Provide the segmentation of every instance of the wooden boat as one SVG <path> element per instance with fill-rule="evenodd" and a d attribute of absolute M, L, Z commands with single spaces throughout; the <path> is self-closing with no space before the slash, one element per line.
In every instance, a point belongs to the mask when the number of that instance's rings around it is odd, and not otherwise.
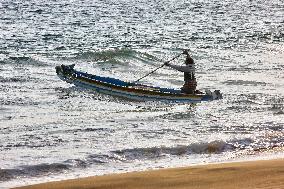
<path fill-rule="evenodd" d="M 193 102 L 208 101 L 213 100 L 220 99 L 223 97 L 218 89 L 213 92 L 208 90 L 204 93 L 192 94 L 186 94 L 181 92 L 181 90 L 157 87 L 139 84 L 131 82 L 126 82 L 118 79 L 107 77 L 103 77 L 86 73 L 79 71 L 74 70 L 74 64 L 72 65 L 66 65 L 56 66 L 56 72 L 60 79 L 62 80 L 80 87 L 92 89 L 98 92 L 110 95 L 141 101 L 159 101 L 182 102 Z"/>

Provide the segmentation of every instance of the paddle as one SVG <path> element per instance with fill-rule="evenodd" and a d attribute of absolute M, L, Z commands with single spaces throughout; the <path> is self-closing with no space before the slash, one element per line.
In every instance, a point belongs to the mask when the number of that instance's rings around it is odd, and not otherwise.
<path fill-rule="evenodd" d="M 163 64 L 157 68 L 147 74 L 135 81 L 132 83 L 136 83 L 142 79 L 153 73 L 159 69 L 166 65 L 166 63 L 168 63 L 174 60 L 183 54 L 184 53 L 182 53 L 178 55 L 173 58 L 172 59 L 165 62 L 163 63 L 165 64 Z"/>

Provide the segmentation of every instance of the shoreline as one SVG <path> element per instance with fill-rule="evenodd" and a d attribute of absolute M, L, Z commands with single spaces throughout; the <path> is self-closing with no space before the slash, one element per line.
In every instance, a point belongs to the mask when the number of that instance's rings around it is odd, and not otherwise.
<path fill-rule="evenodd" d="M 260 188 L 284 188 L 284 158 L 278 158 L 280 159 L 263 160 L 247 161 L 201 165 L 176 168 L 170 168 L 137 172 L 133 172 L 116 174 L 111 174 L 100 176 L 94 176 L 82 178 L 58 181 L 44 183 L 27 186 L 17 187 L 14 189 L 36 189 L 41 188 L 50 189 L 48 188 L 59 189 L 82 188 L 86 189 L 97 188 L 101 189 L 108 188 L 112 189 L 133 188 L 151 188 L 155 189 L 164 188 L 184 188 L 201 189 L 216 188 L 220 189 L 241 188 L 249 188 L 253 189 Z"/>

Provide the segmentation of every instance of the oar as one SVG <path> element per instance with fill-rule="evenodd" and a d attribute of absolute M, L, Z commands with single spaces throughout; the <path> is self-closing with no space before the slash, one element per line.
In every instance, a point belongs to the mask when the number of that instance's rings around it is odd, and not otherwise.
<path fill-rule="evenodd" d="M 171 60 L 164 62 L 164 64 L 163 64 L 149 73 L 147 74 L 135 81 L 132 83 L 136 83 L 149 75 L 153 73 L 164 66 L 165 66 L 165 64 L 170 62 L 174 60 L 183 54 L 184 53 L 182 53 L 178 55 L 171 59 Z"/>

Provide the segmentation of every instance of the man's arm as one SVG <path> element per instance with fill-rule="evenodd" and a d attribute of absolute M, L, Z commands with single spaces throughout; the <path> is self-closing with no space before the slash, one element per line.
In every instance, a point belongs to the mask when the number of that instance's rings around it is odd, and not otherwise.
<path fill-rule="evenodd" d="M 174 65 L 167 63 L 165 65 L 170 67 L 176 70 L 183 72 L 193 72 L 194 73 L 195 72 L 195 68 L 194 65 L 190 65 L 182 66 Z"/>

